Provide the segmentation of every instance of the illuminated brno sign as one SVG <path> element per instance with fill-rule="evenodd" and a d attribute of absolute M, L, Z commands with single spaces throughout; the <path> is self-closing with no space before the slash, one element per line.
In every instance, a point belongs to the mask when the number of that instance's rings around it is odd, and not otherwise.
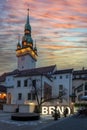
<path fill-rule="evenodd" d="M 55 106 L 42 106 L 42 114 L 44 115 L 48 115 L 52 114 L 53 111 L 54 113 Z M 63 106 L 59 107 L 61 106 L 57 106 L 57 109 L 62 116 L 66 107 L 68 110 L 68 116 L 71 112 L 71 111 L 70 107 L 66 106 L 68 107 Z"/>

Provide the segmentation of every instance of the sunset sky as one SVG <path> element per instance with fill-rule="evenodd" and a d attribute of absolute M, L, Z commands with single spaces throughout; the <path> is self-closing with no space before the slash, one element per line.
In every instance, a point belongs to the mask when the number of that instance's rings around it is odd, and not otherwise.
<path fill-rule="evenodd" d="M 87 68 L 87 0 L 0 0 L 0 74 L 1 74 L 5 72 L 11 71 L 17 68 L 17 64 L 16 51 L 15 53 L 17 43 L 18 41 L 18 35 L 20 35 L 21 40 L 24 33 L 24 26 L 26 21 L 27 11 L 28 7 L 30 10 L 30 24 L 32 28 L 32 37 L 35 44 L 35 39 L 36 41 L 38 52 L 38 58 L 37 67 L 39 67 L 51 65 L 55 64 L 57 65 L 57 69 L 65 69 L 69 68 L 80 69 L 83 67 Z"/>

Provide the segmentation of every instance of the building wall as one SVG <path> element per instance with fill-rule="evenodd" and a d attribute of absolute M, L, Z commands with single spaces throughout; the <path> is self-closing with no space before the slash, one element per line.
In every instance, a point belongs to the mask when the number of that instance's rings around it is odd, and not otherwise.
<path fill-rule="evenodd" d="M 28 77 L 30 76 L 26 77 L 14 77 L 16 78 L 11 77 L 11 76 L 7 78 L 6 82 L 8 87 L 9 87 L 10 85 L 14 87 L 12 88 L 13 87 L 7 89 L 7 93 L 11 93 L 11 104 L 22 104 L 27 103 L 32 101 L 33 100 L 28 100 L 27 97 L 28 93 L 30 93 L 34 91 L 34 89 L 32 85 L 32 81 L 35 80 L 36 80 L 36 87 L 37 87 L 39 91 L 38 92 L 39 98 L 44 97 L 44 95 L 46 92 L 44 90 L 44 85 L 47 84 L 48 84 L 51 89 L 50 89 L 52 92 L 52 97 L 55 97 L 59 95 L 59 85 L 63 85 L 64 90 L 66 93 L 66 95 L 64 95 L 64 99 L 62 103 L 60 104 L 65 104 L 69 105 L 69 96 L 71 92 L 72 94 L 72 75 L 70 74 L 59 74 L 57 75 L 53 75 L 53 82 L 50 80 L 45 76 L 36 76 Z M 22 94 L 22 99 L 20 100 L 18 100 L 18 94 L 22 93 L 20 94 Z M 26 87 L 24 87 L 24 80 L 28 80 L 26 81 L 28 82 Z M 21 85 L 20 83 L 20 87 L 17 86 L 17 82 L 20 81 Z M 63 76 L 62 77 L 62 78 L 59 77 Z M 56 103 L 56 100 L 55 101 Z"/>
<path fill-rule="evenodd" d="M 26 104 L 32 102 L 32 101 L 36 103 L 36 101 L 32 99 L 30 100 L 28 100 L 28 93 L 33 93 L 34 92 L 34 88 L 32 82 L 34 80 L 36 80 L 36 86 L 38 93 L 39 99 L 40 99 L 42 95 L 42 98 L 44 94 L 42 93 L 44 93 L 43 88 L 44 90 L 44 83 L 46 83 L 51 84 L 51 80 L 50 82 L 49 79 L 44 76 L 34 76 L 30 77 L 15 77 L 14 80 L 14 87 L 12 88 L 8 88 L 7 91 L 8 96 L 10 92 L 11 96 L 11 104 L 24 104 L 25 103 Z M 18 95 L 21 94 L 22 94 L 22 99 L 20 100 L 18 99 Z M 24 84 L 24 80 L 27 80 L 27 85 L 25 88 Z M 18 82 L 20 81 L 20 86 L 18 86 Z M 8 100 L 7 101 L 8 103 Z"/>
<path fill-rule="evenodd" d="M 11 76 L 7 76 L 5 82 L 5 86 L 9 87 L 13 87 L 14 85 L 14 76 L 10 75 Z"/>
<path fill-rule="evenodd" d="M 85 90 L 85 86 L 87 82 L 87 80 L 80 79 L 77 79 L 73 80 L 73 85 L 72 83 L 73 89 L 74 93 L 75 91 L 76 98 L 76 102 L 80 102 L 81 100 L 80 101 L 81 96 L 87 95 L 87 90 Z"/>
<path fill-rule="evenodd" d="M 36 67 L 36 62 L 31 56 L 27 54 L 28 55 L 25 55 L 18 57 L 18 69 L 20 70 L 24 70 L 31 69 Z"/>
<path fill-rule="evenodd" d="M 52 92 L 53 96 L 55 96 L 59 95 L 59 90 L 60 92 L 59 87 L 61 84 L 63 87 L 63 89 L 66 93 L 67 94 L 63 96 L 64 98 L 63 102 L 60 103 L 63 104 L 69 105 L 70 100 L 69 102 L 70 99 L 70 95 L 72 92 L 72 74 L 68 73 L 64 74 L 57 74 L 53 76 L 54 80 L 53 81 L 53 88 Z"/>

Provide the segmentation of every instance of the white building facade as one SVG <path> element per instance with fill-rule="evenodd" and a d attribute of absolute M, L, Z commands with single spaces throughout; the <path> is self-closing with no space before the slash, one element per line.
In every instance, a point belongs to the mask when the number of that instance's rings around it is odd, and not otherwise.
<path fill-rule="evenodd" d="M 15 76 L 14 75 L 13 87 L 12 85 L 10 86 L 10 80 L 9 83 L 7 89 L 7 97 L 8 95 L 7 102 L 9 104 L 28 104 L 32 102 L 36 104 L 37 104 L 35 92 L 34 90 L 35 90 L 33 83 L 34 82 L 35 82 L 35 86 L 37 89 L 37 91 L 39 99 L 41 99 L 41 97 L 45 98 L 44 90 L 45 92 L 45 86 L 51 87 L 50 88 L 51 90 L 52 91 L 52 81 L 46 76 L 42 74 L 37 74 L 35 71 L 38 69 L 34 69 L 34 72 L 32 76 L 32 72 L 30 75 L 28 71 L 27 74 L 24 74 L 23 71 L 21 75 L 20 73 Z M 52 92 L 50 93 L 50 97 L 52 94 L 51 94 Z M 8 75 L 7 78 L 9 77 Z M 10 77 L 9 81 L 10 79 L 11 79 Z M 9 96 L 10 94 L 10 98 Z"/>
<path fill-rule="evenodd" d="M 54 75 L 53 76 L 54 79 L 53 82 L 54 87 L 52 92 L 54 96 L 55 95 L 61 95 L 62 92 L 66 94 L 63 95 L 63 99 L 62 97 L 59 101 L 58 100 L 59 104 L 64 105 L 70 105 L 70 96 L 72 93 L 72 75 L 73 69 L 68 69 L 64 70 L 59 70 L 55 71 Z"/>
<path fill-rule="evenodd" d="M 33 82 L 35 79 L 36 83 L 37 92 L 39 88 L 39 92 L 40 91 L 38 94 L 39 98 L 43 97 L 44 98 L 46 97 L 44 96 L 51 95 L 47 98 L 55 97 L 53 98 L 57 97 L 63 92 L 65 93 L 62 98 L 63 99 L 56 99 L 52 101 L 50 99 L 49 104 L 52 105 L 52 104 L 57 105 L 59 103 L 61 105 L 70 105 L 70 96 L 72 93 L 72 69 L 66 70 L 55 70 L 55 64 L 54 66 L 50 66 L 38 68 L 20 71 L 15 74 L 14 72 L 10 73 L 8 73 L 8 76 L 6 78 L 5 84 L 7 87 L 7 103 L 10 104 L 28 104 L 32 102 L 35 102 L 33 103 L 37 104 L 35 97 L 35 94 L 32 92 L 34 91 Z M 45 86 L 48 86 L 50 89 L 50 93 L 46 91 L 45 90 Z M 50 79 L 49 77 L 49 73 L 53 73 L 50 75 L 51 77 Z M 38 70 L 41 72 L 37 73 L 37 71 Z M 48 77 L 47 75 L 48 73 Z"/>

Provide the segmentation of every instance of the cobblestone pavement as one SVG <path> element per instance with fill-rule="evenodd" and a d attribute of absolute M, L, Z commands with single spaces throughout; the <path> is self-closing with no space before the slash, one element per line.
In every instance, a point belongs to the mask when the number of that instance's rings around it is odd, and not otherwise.
<path fill-rule="evenodd" d="M 27 129 L 32 130 L 87 130 L 87 117 L 72 117 L 62 118 L 56 121 L 54 121 L 52 117 L 48 116 L 49 117 L 45 116 L 41 117 L 41 119 L 37 121 L 15 121 L 11 120 L 11 114 L 9 113 L 0 113 L 0 130 L 29 130 Z"/>

